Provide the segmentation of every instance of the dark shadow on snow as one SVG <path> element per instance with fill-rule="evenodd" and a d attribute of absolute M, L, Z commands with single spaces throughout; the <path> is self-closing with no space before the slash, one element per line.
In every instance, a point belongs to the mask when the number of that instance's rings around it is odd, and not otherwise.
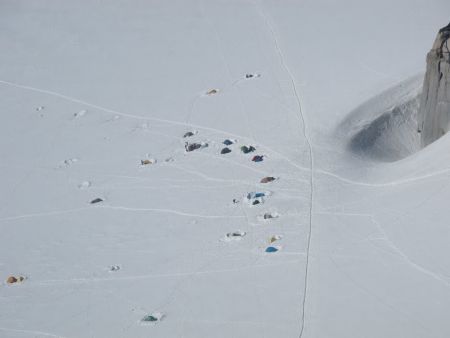
<path fill-rule="evenodd" d="M 351 152 L 374 161 L 393 162 L 406 157 L 420 150 L 420 136 L 417 126 L 417 116 L 419 107 L 422 76 L 416 76 L 378 95 L 364 103 L 351 112 L 349 116 L 339 127 L 339 133 L 348 140 L 347 147 Z"/>

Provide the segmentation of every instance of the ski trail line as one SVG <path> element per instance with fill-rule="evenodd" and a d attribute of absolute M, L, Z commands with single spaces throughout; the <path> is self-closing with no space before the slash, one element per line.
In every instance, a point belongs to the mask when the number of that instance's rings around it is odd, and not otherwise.
<path fill-rule="evenodd" d="M 103 278 L 99 277 L 91 278 L 79 278 L 67 279 L 39 280 L 34 283 L 34 285 L 43 287 L 52 286 L 56 284 L 76 284 L 100 282 L 111 282 L 135 280 L 155 279 L 170 278 L 187 277 L 195 275 L 196 276 L 211 274 L 247 271 L 253 269 L 268 269 L 279 266 L 283 266 L 291 264 L 296 264 L 301 260 L 295 259 L 294 259 L 280 263 L 266 264 L 255 264 L 236 268 L 220 269 L 202 270 L 198 269 L 194 271 L 180 272 L 156 274 L 134 275 L 111 278 Z M 202 265 L 204 266 L 210 264 L 208 263 Z"/>
<path fill-rule="evenodd" d="M 92 209 L 92 206 L 91 208 L 87 207 L 82 207 L 80 208 L 68 209 L 51 211 L 34 213 L 18 215 L 14 216 L 9 216 L 1 218 L 0 217 L 0 222 L 4 221 L 8 221 L 21 219 L 37 217 L 50 216 L 76 212 L 81 211 Z"/>
<path fill-rule="evenodd" d="M 93 208 L 104 209 L 118 210 L 127 211 L 148 212 L 165 213 L 173 214 L 181 216 L 194 217 L 202 218 L 217 219 L 222 218 L 226 219 L 235 218 L 243 218 L 243 216 L 216 215 L 209 215 L 190 213 L 185 212 L 172 209 L 152 208 L 141 208 L 121 206 L 106 205 L 102 206 L 95 207 Z"/>
<path fill-rule="evenodd" d="M 21 329 L 17 329 L 2 327 L 0 327 L 0 331 L 6 331 L 20 333 L 28 334 L 32 334 L 42 336 L 51 337 L 62 338 L 66 338 L 65 336 L 59 335 L 41 331 L 29 330 Z"/>
<path fill-rule="evenodd" d="M 293 90 L 298 108 L 298 116 L 302 124 L 302 131 L 308 146 L 310 162 L 310 189 L 309 220 L 308 234 L 307 239 L 306 258 L 304 280 L 304 294 L 301 306 L 302 307 L 301 322 L 301 326 L 299 336 L 301 338 L 303 335 L 305 324 L 305 312 L 307 297 L 310 250 L 312 233 L 313 218 L 314 190 L 314 157 L 312 144 L 309 135 L 307 123 L 302 108 L 302 104 L 294 77 L 290 69 L 286 64 L 284 55 L 280 48 L 278 41 L 277 36 L 273 27 L 264 11 L 264 10 L 261 4 L 257 2 L 255 4 L 258 10 L 269 30 L 282 66 L 284 68 L 290 79 L 292 90 Z"/>
<path fill-rule="evenodd" d="M 324 170 L 316 170 L 316 173 L 332 177 L 347 184 L 354 185 L 372 187 L 387 187 L 401 185 L 417 181 L 423 180 L 437 176 L 448 174 L 450 171 L 450 167 L 442 170 L 437 171 L 427 174 L 397 180 L 383 183 L 370 183 L 359 181 L 352 180 Z"/>
<path fill-rule="evenodd" d="M 199 3 L 203 16 L 203 18 L 210 27 L 212 28 L 218 49 L 220 51 L 220 55 L 227 71 L 230 81 L 232 81 L 231 87 L 239 83 L 239 80 L 233 81 L 233 73 L 231 71 L 230 65 L 227 60 L 220 35 L 216 27 L 209 18 L 208 14 L 203 5 L 202 1 L 200 0 Z M 248 113 L 243 102 L 239 91 L 237 95 L 238 96 L 243 114 L 245 118 L 245 122 L 247 126 L 248 132 L 252 139 L 256 141 L 256 140 L 252 132 L 252 128 L 250 128 L 250 120 L 248 117 Z"/>
<path fill-rule="evenodd" d="M 101 206 L 94 206 L 52 211 L 38 213 L 24 214 L 15 216 L 11 216 L 0 218 L 0 222 L 7 221 L 29 218 L 38 217 L 51 216 L 82 211 L 91 210 L 97 210 L 106 209 L 128 211 L 144 212 L 165 213 L 189 217 L 194 217 L 214 219 L 231 218 L 243 218 L 243 216 L 216 215 L 209 215 L 190 213 L 185 212 L 172 209 L 152 208 L 143 208 L 120 206 L 106 205 Z"/>

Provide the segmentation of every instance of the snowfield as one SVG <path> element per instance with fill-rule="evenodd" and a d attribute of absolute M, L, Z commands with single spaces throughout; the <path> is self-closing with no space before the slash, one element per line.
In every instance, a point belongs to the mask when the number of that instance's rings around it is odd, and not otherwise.
<path fill-rule="evenodd" d="M 445 136 L 421 150 L 414 131 L 414 113 L 425 69 L 425 59 L 439 28 L 449 23 L 450 2 L 442 0 L 314 1 L 217 0 L 209 1 L 30 1 L 0 0 L 0 232 L 0 337 L 184 337 L 420 338 L 449 337 L 450 289 L 450 136 Z M 256 148 L 244 154 L 241 146 Z"/>

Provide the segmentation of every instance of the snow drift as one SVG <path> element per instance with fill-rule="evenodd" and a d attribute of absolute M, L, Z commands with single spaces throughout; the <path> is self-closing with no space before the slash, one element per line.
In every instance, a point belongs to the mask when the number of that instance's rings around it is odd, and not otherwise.
<path fill-rule="evenodd" d="M 417 116 L 419 104 L 422 76 L 418 75 L 387 90 L 364 103 L 351 112 L 348 118 L 338 127 L 338 132 L 349 136 L 348 147 L 351 151 L 361 156 L 369 159 L 389 162 L 401 159 L 414 153 L 420 149 L 420 139 L 417 130 Z"/>

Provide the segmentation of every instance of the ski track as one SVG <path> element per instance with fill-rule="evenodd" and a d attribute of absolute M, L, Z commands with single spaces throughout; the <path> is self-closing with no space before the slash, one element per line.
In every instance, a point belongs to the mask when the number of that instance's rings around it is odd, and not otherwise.
<path fill-rule="evenodd" d="M 394 81 L 392 82 L 390 86 L 392 86 L 396 83 L 403 81 L 404 80 L 400 78 L 380 71 L 370 66 L 364 62 L 360 60 L 358 60 L 357 63 L 363 68 L 372 73 L 381 77 L 381 78 L 385 78 L 389 79 Z"/>
<path fill-rule="evenodd" d="M 235 325 L 246 325 L 263 326 L 264 328 L 268 327 L 273 328 L 277 328 L 281 329 L 285 327 L 283 326 L 287 324 L 292 324 L 292 323 L 288 321 L 282 322 L 278 322 L 278 324 L 273 323 L 269 323 L 261 321 L 257 321 L 233 320 L 215 320 L 190 319 L 185 321 L 189 323 L 208 324 L 212 324 Z M 180 321 L 173 321 L 176 322 L 182 322 Z"/>
<path fill-rule="evenodd" d="M 195 175 L 201 178 L 206 181 L 219 182 L 223 182 L 227 183 L 231 182 L 239 184 L 248 184 L 249 182 L 242 180 L 226 179 L 216 178 L 205 174 L 201 172 L 196 170 L 192 170 L 179 166 L 171 166 L 174 168 L 178 170 L 186 172 L 186 173 Z"/>
<path fill-rule="evenodd" d="M 401 314 L 405 318 L 415 324 L 418 324 L 428 335 L 430 331 L 430 328 L 426 328 L 421 322 L 407 313 L 397 308 L 390 304 L 382 298 L 377 295 L 373 292 L 370 291 L 367 287 L 362 284 L 358 282 L 353 278 L 342 268 L 338 264 L 333 257 L 336 257 L 336 255 L 329 255 L 330 260 L 341 273 L 354 285 L 370 297 L 376 300 L 377 302 L 395 313 Z"/>
<path fill-rule="evenodd" d="M 29 334 L 44 336 L 48 337 L 63 338 L 68 338 L 70 337 L 55 334 L 47 332 L 40 331 L 34 330 L 17 329 L 2 327 L 0 327 L 0 331 L 6 331 L 20 333 L 28 334 L 27 338 L 28 336 L 29 338 Z"/>
<path fill-rule="evenodd" d="M 424 274 L 440 283 L 449 288 L 450 288 L 450 280 L 449 280 L 435 272 L 430 270 L 415 262 L 405 253 L 391 240 L 389 238 L 386 232 L 379 222 L 376 219 L 376 215 L 370 214 L 348 213 L 319 212 L 318 212 L 315 214 L 322 214 L 339 216 L 360 217 L 365 217 L 369 219 L 378 231 L 378 234 L 382 237 L 373 237 L 373 233 L 361 241 L 368 242 L 372 242 L 380 240 L 386 243 L 395 253 L 384 250 L 378 246 L 372 244 L 375 249 L 379 250 L 383 250 L 385 253 L 399 257 L 408 265 L 417 271 Z M 398 216 L 393 223 L 394 224 L 398 223 L 403 216 L 408 214 L 408 211 L 405 212 Z M 429 200 L 426 198 L 425 202 Z M 416 206 L 414 209 L 418 208 Z"/>
<path fill-rule="evenodd" d="M 202 97 L 202 94 L 198 93 L 200 94 L 195 95 L 195 96 L 191 101 L 188 108 L 188 113 L 185 121 L 188 126 L 190 123 L 191 118 L 194 112 L 197 101 Z"/>
<path fill-rule="evenodd" d="M 41 286 L 51 286 L 55 284 L 80 283 L 103 282 L 112 281 L 123 281 L 147 279 L 167 278 L 186 277 L 186 276 L 199 275 L 245 271 L 252 269 L 262 269 L 298 263 L 302 260 L 294 259 L 296 260 L 286 261 L 274 264 L 267 264 L 253 265 L 230 269 L 197 270 L 192 272 L 184 272 L 159 274 L 136 275 L 111 278 L 84 278 L 64 279 L 42 280 L 36 280 L 32 285 Z M 211 262 L 206 262 L 203 266 L 211 264 Z"/>
<path fill-rule="evenodd" d="M 450 288 L 450 281 L 446 279 L 442 276 L 416 263 L 412 260 L 393 242 L 388 237 L 386 232 L 378 221 L 373 217 L 369 218 L 377 228 L 382 236 L 382 240 L 386 242 L 397 254 L 400 257 L 411 267 L 417 271 L 426 275 L 432 278 L 441 283 L 448 288 Z"/>
<path fill-rule="evenodd" d="M 8 221 L 22 219 L 37 217 L 40 217 L 57 215 L 82 211 L 91 209 L 92 210 L 94 208 L 84 207 L 82 208 L 68 209 L 62 210 L 52 211 L 37 213 L 26 214 L 1 218 L 0 217 L 0 222 L 3 221 Z"/>
<path fill-rule="evenodd" d="M 353 185 L 365 186 L 370 187 L 387 187 L 401 185 L 422 180 L 439 176 L 447 174 L 450 172 L 450 168 L 445 169 L 441 170 L 435 172 L 419 176 L 407 178 L 389 182 L 383 183 L 370 183 L 352 180 L 327 171 L 319 169 L 315 172 L 318 173 L 329 176 L 346 183 Z"/>
<path fill-rule="evenodd" d="M 120 185 L 107 186 L 97 187 L 90 187 L 91 190 L 120 190 L 124 191 L 129 190 L 154 190 L 159 191 L 163 189 L 185 189 L 196 190 L 194 189 L 200 190 L 204 189 L 209 190 L 209 189 L 228 188 L 234 188 L 242 185 L 238 183 L 232 183 L 227 185 L 186 185 L 176 185 L 154 186 L 133 186 L 124 184 Z"/>
<path fill-rule="evenodd" d="M 326 212 L 321 214 L 327 214 L 339 216 L 360 217 L 364 217 L 370 220 L 376 227 L 376 232 L 369 235 L 362 239 L 358 239 L 355 243 L 359 243 L 366 242 L 376 250 L 401 259 L 408 265 L 419 272 L 428 276 L 447 287 L 450 287 L 450 282 L 438 274 L 423 267 L 414 262 L 396 245 L 388 238 L 387 234 L 381 226 L 379 222 L 376 221 L 376 216 L 372 214 L 344 213 L 330 213 Z M 361 283 L 354 278 L 342 267 L 338 263 L 335 258 L 350 258 L 353 260 L 356 258 L 360 258 L 360 255 L 356 256 L 352 255 L 340 255 L 334 253 L 340 248 L 337 248 L 327 256 L 330 260 L 343 275 L 354 285 L 368 295 L 387 308 L 403 316 L 403 317 L 416 324 L 422 329 L 428 333 L 432 330 L 424 325 L 418 318 L 415 318 L 407 312 L 395 307 L 371 290 L 363 283 Z M 374 244 L 374 242 L 379 240 L 385 242 L 393 251 L 386 250 L 381 247 Z M 374 233 L 382 236 L 380 237 L 374 237 Z"/>
<path fill-rule="evenodd" d="M 285 70 L 290 79 L 291 84 L 298 108 L 298 116 L 301 122 L 303 135 L 308 145 L 310 164 L 310 184 L 309 223 L 307 240 L 306 257 L 304 282 L 303 297 L 301 307 L 302 311 L 301 318 L 301 326 L 299 336 L 301 338 L 303 335 L 305 324 L 305 315 L 308 286 L 308 279 L 310 251 L 312 234 L 314 203 L 314 156 L 312 144 L 308 131 L 308 127 L 306 121 L 302 108 L 301 100 L 297 88 L 294 76 L 286 63 L 284 55 L 279 45 L 277 36 L 273 27 L 264 11 L 263 6 L 258 2 L 254 2 L 262 18 L 269 30 L 282 66 Z"/>
<path fill-rule="evenodd" d="M 219 49 L 222 61 L 228 73 L 229 79 L 232 83 L 231 87 L 239 83 L 239 80 L 233 82 L 233 75 L 229 64 L 226 58 L 224 49 L 222 45 L 222 40 L 217 29 L 215 25 L 212 24 L 210 20 L 208 15 L 206 15 L 202 0 L 199 1 L 201 11 L 203 15 L 203 18 L 212 29 L 214 34 L 218 49 Z M 240 102 L 242 112 L 245 117 L 245 119 L 248 131 L 252 139 L 256 141 L 255 137 L 254 137 L 250 122 L 249 116 L 241 97 L 240 93 L 238 91 L 237 95 Z"/>
<path fill-rule="evenodd" d="M 243 218 L 243 216 L 216 215 L 207 215 L 191 213 L 184 212 L 172 209 L 154 208 L 139 208 L 120 206 L 103 205 L 103 206 L 98 205 L 98 206 L 85 207 L 81 208 L 69 209 L 36 213 L 19 215 L 0 218 L 0 222 L 37 217 L 41 217 L 59 215 L 68 213 L 79 212 L 79 211 L 108 209 L 117 210 L 130 211 L 145 212 L 166 213 L 189 217 L 194 217 L 211 219 L 228 218 Z"/>
<path fill-rule="evenodd" d="M 216 215 L 206 215 L 190 213 L 175 210 L 171 209 L 147 208 L 139 208 L 119 206 L 98 206 L 98 208 L 103 209 L 123 210 L 126 211 L 141 211 L 145 212 L 147 211 L 161 213 L 169 213 L 177 215 L 190 217 L 207 218 L 211 219 L 222 218 L 243 218 L 243 216 Z"/>

